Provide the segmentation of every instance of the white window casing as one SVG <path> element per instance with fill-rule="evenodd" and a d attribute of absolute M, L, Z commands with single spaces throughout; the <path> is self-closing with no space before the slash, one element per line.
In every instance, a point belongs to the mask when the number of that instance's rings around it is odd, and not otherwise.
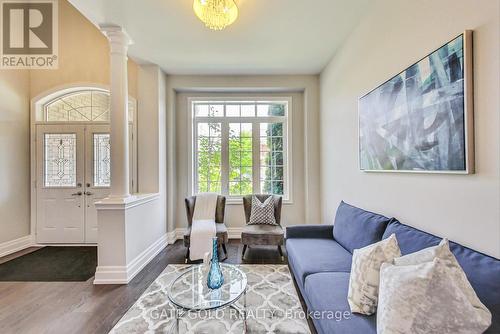
<path fill-rule="evenodd" d="M 252 125 L 252 176 L 251 183 L 253 189 L 252 193 L 261 193 L 262 185 L 261 171 L 268 167 L 271 172 L 271 179 L 266 181 L 271 183 L 272 188 L 281 181 L 273 179 L 274 169 L 283 168 L 282 194 L 285 205 L 292 203 L 292 156 L 291 141 L 292 135 L 291 131 L 292 127 L 291 121 L 292 101 L 291 97 L 278 97 L 262 96 L 264 97 L 222 98 L 192 97 L 188 99 L 189 126 L 188 130 L 189 148 L 188 156 L 190 160 L 189 165 L 189 176 L 188 185 L 192 195 L 199 193 L 198 183 L 198 124 L 203 123 L 221 123 L 221 157 L 220 192 L 227 197 L 229 204 L 241 202 L 242 195 L 230 195 L 229 186 L 230 182 L 229 177 L 230 173 L 229 146 L 230 139 L 229 134 L 229 128 L 231 123 L 248 123 Z M 283 158 L 282 167 L 273 165 L 264 167 L 261 166 L 261 125 L 267 123 L 282 123 L 282 146 Z M 280 104 L 284 106 L 284 116 L 270 116 L 258 115 L 258 105 Z M 195 105 L 206 105 L 216 105 L 219 107 L 211 114 L 195 115 Z M 242 114 L 250 115 L 242 111 L 242 106 L 253 105 L 255 112 L 252 116 L 242 116 Z M 239 104 L 240 116 L 235 115 L 234 110 L 229 109 Z M 233 184 L 239 183 L 240 188 L 244 182 L 241 173 L 239 181 L 234 181 Z M 273 138 L 277 139 L 277 143 L 281 142 L 280 137 L 269 136 L 274 146 Z M 275 158 L 274 152 L 278 156 L 280 152 L 271 150 L 269 156 Z M 210 188 L 210 179 L 206 185 Z M 210 191 L 214 189 L 202 189 Z M 240 174 L 242 169 L 239 165 Z M 241 143 L 242 139 L 238 137 Z"/>

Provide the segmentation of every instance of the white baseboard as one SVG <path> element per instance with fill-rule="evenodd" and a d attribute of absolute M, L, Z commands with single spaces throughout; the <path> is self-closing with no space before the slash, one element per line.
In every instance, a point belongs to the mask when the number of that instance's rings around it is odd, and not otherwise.
<path fill-rule="evenodd" d="M 127 266 L 97 266 L 96 271 L 94 279 L 93 284 L 97 285 L 104 284 L 127 284 L 129 281 L 127 273 Z"/>
<path fill-rule="evenodd" d="M 27 235 L 27 236 L 16 239 L 10 241 L 4 242 L 0 244 L 0 257 L 6 256 L 13 253 L 17 252 L 32 246 L 34 245 L 34 239 L 32 235 Z"/>
<path fill-rule="evenodd" d="M 167 242 L 169 245 L 175 243 L 175 242 L 177 239 L 176 231 L 174 230 L 175 231 L 168 232 L 167 235 Z"/>
<path fill-rule="evenodd" d="M 166 233 L 141 253 L 126 266 L 99 266 L 96 268 L 96 272 L 93 284 L 128 284 L 151 260 L 162 250 L 167 246 L 168 236 Z"/>
<path fill-rule="evenodd" d="M 243 230 L 243 227 L 228 227 L 228 238 L 231 239 L 241 239 L 241 234 Z"/>
<path fill-rule="evenodd" d="M 186 231 L 186 228 L 176 228 L 175 231 L 175 239 L 178 240 L 182 240 Z"/>

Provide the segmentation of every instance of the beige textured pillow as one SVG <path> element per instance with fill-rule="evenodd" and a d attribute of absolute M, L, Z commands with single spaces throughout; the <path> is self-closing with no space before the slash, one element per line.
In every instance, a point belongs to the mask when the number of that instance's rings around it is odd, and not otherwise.
<path fill-rule="evenodd" d="M 447 334 L 479 334 L 486 330 L 491 323 L 491 314 L 479 310 L 470 303 L 467 294 L 462 289 L 461 283 L 455 279 L 456 271 L 450 265 L 450 261 L 436 257 L 430 262 L 425 262 L 420 264 L 399 266 L 387 263 L 383 264 L 381 268 L 379 301 L 377 313 L 377 334 L 401 334 L 405 333 L 420 334 L 434 333 Z"/>
<path fill-rule="evenodd" d="M 394 233 L 389 238 L 363 248 L 354 250 L 353 255 L 348 294 L 348 302 L 352 312 L 370 315 L 376 312 L 378 300 L 379 287 L 380 267 L 385 262 L 392 262 L 394 258 L 401 256 L 400 250 Z"/>
<path fill-rule="evenodd" d="M 470 303 L 481 312 L 486 312 L 491 317 L 489 310 L 482 303 L 477 296 L 460 265 L 451 251 L 449 247 L 448 239 L 444 238 L 439 244 L 439 245 L 423 249 L 419 251 L 394 259 L 394 264 L 398 266 L 413 265 L 420 264 L 433 261 L 436 258 L 443 260 L 449 269 L 450 278 L 453 279 L 458 286 L 465 295 Z"/>

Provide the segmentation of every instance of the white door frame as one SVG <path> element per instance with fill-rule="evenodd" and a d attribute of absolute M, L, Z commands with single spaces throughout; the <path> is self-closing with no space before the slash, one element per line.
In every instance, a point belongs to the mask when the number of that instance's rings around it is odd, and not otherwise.
<path fill-rule="evenodd" d="M 62 85 L 46 91 L 38 95 L 31 99 L 30 114 L 30 234 L 34 244 L 38 244 L 36 236 L 37 216 L 37 191 L 36 187 L 37 179 L 37 162 L 36 139 L 36 127 L 38 124 L 77 125 L 91 124 L 96 125 L 98 124 L 109 125 L 109 122 L 45 122 L 43 106 L 48 102 L 58 97 L 74 92 L 85 90 L 99 90 L 109 92 L 109 86 L 92 83 L 74 83 L 72 84 Z M 135 105 L 132 123 L 132 139 L 130 137 L 132 154 L 131 169 L 131 192 L 137 192 L 138 187 L 137 176 L 137 126 L 137 100 L 133 97 L 129 95 L 129 100 L 133 101 Z M 79 244 L 69 244 L 73 246 Z"/>

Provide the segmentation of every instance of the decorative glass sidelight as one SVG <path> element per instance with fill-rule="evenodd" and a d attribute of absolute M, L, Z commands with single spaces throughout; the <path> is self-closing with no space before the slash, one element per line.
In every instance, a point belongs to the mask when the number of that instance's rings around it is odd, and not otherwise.
<path fill-rule="evenodd" d="M 52 134 L 45 133 L 44 136 L 44 187 L 76 187 L 76 133 Z"/>
<path fill-rule="evenodd" d="M 110 187 L 111 175 L 111 169 L 110 162 L 111 164 L 110 147 L 110 134 L 106 133 L 93 133 L 93 159 L 94 163 L 93 178 L 93 182 L 95 187 Z"/>

